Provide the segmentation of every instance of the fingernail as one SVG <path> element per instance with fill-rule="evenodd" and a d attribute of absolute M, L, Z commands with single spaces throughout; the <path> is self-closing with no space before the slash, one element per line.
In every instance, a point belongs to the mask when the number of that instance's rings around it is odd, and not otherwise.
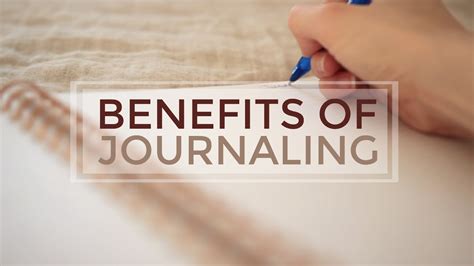
<path fill-rule="evenodd" d="M 326 55 L 325 53 L 319 61 L 318 60 L 317 67 L 317 72 L 323 74 L 325 73 L 325 61 Z"/>
<path fill-rule="evenodd" d="M 357 86 L 357 79 L 355 75 L 351 74 L 351 78 L 350 79 L 352 88 L 354 88 L 354 90 Z"/>
<path fill-rule="evenodd" d="M 356 87 L 356 83 L 357 79 L 356 79 L 355 75 L 351 74 L 352 73 L 348 73 L 345 75 L 341 75 L 338 79 L 338 81 L 343 82 L 344 82 L 344 84 L 343 86 L 347 89 L 352 89 Z"/>
<path fill-rule="evenodd" d="M 340 80 L 341 81 L 345 81 L 351 84 L 355 84 L 356 80 L 356 78 L 353 74 L 349 73 L 345 74 L 347 75 L 341 75 Z"/>

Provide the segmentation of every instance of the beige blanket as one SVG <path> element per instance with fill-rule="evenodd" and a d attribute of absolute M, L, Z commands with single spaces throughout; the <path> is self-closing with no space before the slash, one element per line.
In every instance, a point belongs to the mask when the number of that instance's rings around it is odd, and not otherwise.
<path fill-rule="evenodd" d="M 292 5 L 303 1 L 291 0 L 254 0 L 234 1 L 226 0 L 176 1 L 124 0 L 96 1 L 92 0 L 48 1 L 1 0 L 1 22 L 0 83 L 16 78 L 30 79 L 52 90 L 68 90 L 69 82 L 75 80 L 120 80 L 143 81 L 184 80 L 207 80 L 243 81 L 250 80 L 267 81 L 285 80 L 299 55 L 298 48 L 287 27 L 287 14 Z M 472 0 L 450 0 L 448 4 L 467 27 L 472 28 Z"/>

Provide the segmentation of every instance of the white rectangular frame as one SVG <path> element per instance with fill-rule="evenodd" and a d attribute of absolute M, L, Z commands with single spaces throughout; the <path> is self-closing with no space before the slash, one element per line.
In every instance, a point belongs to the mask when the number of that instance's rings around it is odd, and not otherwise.
<path fill-rule="evenodd" d="M 77 153 L 76 146 L 77 142 L 75 137 L 77 133 L 76 118 L 77 113 L 71 109 L 70 122 L 70 181 L 74 183 L 399 183 L 399 135 L 398 106 L 398 93 L 399 85 L 398 81 L 357 81 L 354 83 L 374 86 L 375 85 L 391 85 L 391 118 L 390 120 L 391 136 L 388 140 L 391 144 L 391 172 L 388 174 L 391 178 L 304 178 L 258 178 L 250 180 L 246 179 L 228 179 L 210 178 L 188 179 L 161 179 L 154 178 L 132 179 L 104 178 L 99 179 L 93 178 L 79 178 L 77 175 Z M 190 84 L 204 86 L 229 85 L 240 85 L 270 83 L 275 81 L 72 81 L 70 84 L 70 103 L 77 103 L 78 86 L 83 85 L 153 85 L 188 85 Z M 335 84 L 347 84 L 348 82 L 343 81 L 329 82 Z M 319 174 L 294 174 L 302 176 L 315 175 Z M 353 176 L 358 175 L 371 175 L 369 174 L 352 174 Z M 261 174 L 252 174 L 255 175 L 263 175 Z"/>

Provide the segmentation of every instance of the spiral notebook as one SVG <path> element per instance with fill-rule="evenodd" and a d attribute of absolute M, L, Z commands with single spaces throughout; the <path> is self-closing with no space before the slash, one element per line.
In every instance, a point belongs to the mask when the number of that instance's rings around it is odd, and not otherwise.
<path fill-rule="evenodd" d="M 274 234 L 267 234 L 266 230 L 255 228 L 245 216 L 238 215 L 224 205 L 218 199 L 214 199 L 198 188 L 190 184 L 125 184 L 116 183 L 94 185 L 121 205 L 127 207 L 142 221 L 150 225 L 151 229 L 156 231 L 178 247 L 178 256 L 167 263 L 177 263 L 188 257 L 199 262 L 228 263 L 239 265 L 270 265 L 276 262 L 296 263 L 302 266 L 307 258 L 302 256 L 298 250 L 292 254 L 292 248 L 288 248 L 282 243 L 276 244 L 273 240 Z M 50 154 L 66 161 L 66 166 L 69 159 L 69 120 L 71 110 L 63 103 L 33 83 L 20 81 L 11 83 L 3 87 L 0 93 L 2 100 L 2 112 L 8 114 L 10 121 L 16 124 L 24 131 L 33 136 L 35 141 L 43 144 Z M 85 123 L 79 115 L 76 124 Z M 47 168 L 40 171 L 49 171 Z M 148 263 L 153 261 L 144 261 Z"/>
<path fill-rule="evenodd" d="M 312 265 L 370 263 L 396 263 L 402 260 L 408 265 L 431 262 L 463 264 L 470 261 L 472 224 L 469 215 L 472 211 L 472 181 L 470 177 L 470 147 L 458 142 L 423 136 L 404 127 L 401 128 L 401 171 L 400 184 L 204 184 L 129 184 L 125 183 L 81 184 L 69 182 L 69 115 L 71 111 L 66 104 L 67 95 L 52 94 L 30 82 L 16 81 L 6 85 L 1 89 L 2 157 L 2 260 L 5 264 L 40 263 L 139 264 L 176 265 L 213 264 L 248 265 Z M 415 252 L 421 244 L 426 252 Z M 79 117 L 76 123 L 88 123 Z M 452 199 L 436 205 L 440 199 Z M 423 150 L 409 148 L 422 145 Z"/>

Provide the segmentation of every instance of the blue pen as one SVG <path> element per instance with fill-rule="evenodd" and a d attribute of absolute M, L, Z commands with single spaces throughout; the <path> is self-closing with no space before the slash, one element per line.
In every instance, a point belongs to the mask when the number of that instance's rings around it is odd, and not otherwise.
<path fill-rule="evenodd" d="M 302 77 L 306 74 L 311 70 L 311 56 L 306 56 L 308 57 L 302 56 L 304 57 L 301 57 L 296 65 L 293 70 L 289 79 L 289 84 L 296 81 Z M 371 3 L 371 0 L 348 0 L 347 4 L 362 5 L 367 5 Z"/>

